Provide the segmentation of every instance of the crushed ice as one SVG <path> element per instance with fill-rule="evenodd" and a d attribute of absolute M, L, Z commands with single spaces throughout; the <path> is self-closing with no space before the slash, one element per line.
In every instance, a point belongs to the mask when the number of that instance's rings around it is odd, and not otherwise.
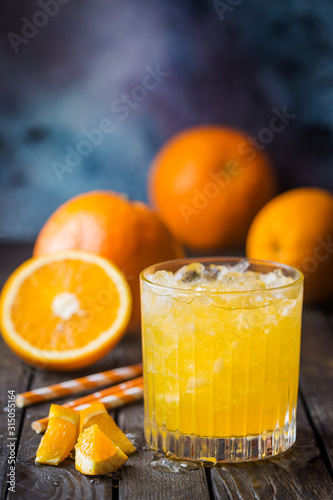
<path fill-rule="evenodd" d="M 293 282 L 293 279 L 284 275 L 281 269 L 277 269 L 268 273 L 263 273 L 255 272 L 250 270 L 250 262 L 244 259 L 239 261 L 234 266 L 210 264 L 206 266 L 198 262 L 193 262 L 182 267 L 174 274 L 168 271 L 158 271 L 147 276 L 148 281 L 171 288 L 184 289 L 190 289 L 196 291 L 241 291 L 264 290 L 281 287 Z"/>

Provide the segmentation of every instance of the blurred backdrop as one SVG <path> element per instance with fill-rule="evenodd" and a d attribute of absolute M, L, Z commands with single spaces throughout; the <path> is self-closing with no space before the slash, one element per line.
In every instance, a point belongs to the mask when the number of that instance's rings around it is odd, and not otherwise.
<path fill-rule="evenodd" d="M 333 189 L 333 5 L 332 1 L 282 0 L 278 2 L 231 0 L 222 1 L 168 0 L 129 0 L 125 2 L 101 0 L 31 0 L 27 2 L 8 0 L 1 2 L 0 153 L 0 241 L 32 241 L 47 218 L 58 205 L 77 193 L 94 189 L 111 189 L 127 193 L 129 197 L 146 201 L 146 176 L 151 159 L 164 141 L 183 128 L 206 123 L 224 124 L 244 130 L 260 148 L 264 147 L 277 169 L 281 191 L 297 186 L 316 185 Z M 284 116 L 286 126 L 278 132 L 270 132 L 270 121 L 278 112 Z"/>

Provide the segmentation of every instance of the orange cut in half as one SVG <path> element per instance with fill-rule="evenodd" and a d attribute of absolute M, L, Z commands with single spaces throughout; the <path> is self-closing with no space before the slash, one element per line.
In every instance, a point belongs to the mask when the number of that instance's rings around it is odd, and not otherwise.
<path fill-rule="evenodd" d="M 56 370 L 70 370 L 89 365 L 104 356 L 123 336 L 131 314 L 131 294 L 128 283 L 120 270 L 108 260 L 94 254 L 81 251 L 67 251 L 30 259 L 20 266 L 8 279 L 3 289 L 0 301 L 1 329 L 4 340 L 15 353 L 31 365 Z"/>
<path fill-rule="evenodd" d="M 107 411 L 103 403 L 94 403 L 87 407 L 87 408 L 80 411 L 80 432 L 81 432 L 93 425 L 96 424 L 103 433 L 112 441 L 114 445 L 120 448 L 127 455 L 134 452 L 136 448 L 126 435 L 117 425 Z"/>
<path fill-rule="evenodd" d="M 83 431 L 79 436 L 78 441 L 75 447 L 75 466 L 81 473 L 89 475 L 101 475 L 116 471 L 127 461 L 128 457 L 116 446 L 112 442 L 99 428 L 96 424 Z"/>
<path fill-rule="evenodd" d="M 57 465 L 67 457 L 74 447 L 79 433 L 79 413 L 69 408 L 54 404 L 52 404 L 50 408 L 48 426 L 38 448 L 35 461 L 38 463 L 53 465 Z"/>

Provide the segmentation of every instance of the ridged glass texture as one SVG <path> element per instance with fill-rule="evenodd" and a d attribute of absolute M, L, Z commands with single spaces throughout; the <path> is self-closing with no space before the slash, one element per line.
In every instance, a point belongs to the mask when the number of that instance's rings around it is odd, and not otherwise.
<path fill-rule="evenodd" d="M 288 449 L 296 440 L 296 413 L 298 386 L 303 280 L 300 272 L 282 265 L 283 274 L 294 277 L 295 282 L 281 288 L 249 292 L 217 293 L 188 291 L 157 286 L 146 280 L 146 276 L 159 269 L 175 271 L 191 260 L 183 260 L 154 266 L 141 274 L 142 329 L 145 395 L 145 433 L 148 444 L 155 449 L 161 449 L 177 457 L 192 460 L 209 460 L 215 462 L 231 462 L 255 460 L 273 456 Z M 251 261 L 251 269 L 260 272 L 276 270 L 277 264 Z M 199 259 L 204 264 L 235 264 L 238 259 Z"/>

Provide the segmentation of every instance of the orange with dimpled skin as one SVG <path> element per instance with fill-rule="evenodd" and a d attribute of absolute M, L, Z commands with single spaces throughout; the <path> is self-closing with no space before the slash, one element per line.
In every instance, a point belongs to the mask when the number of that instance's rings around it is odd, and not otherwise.
<path fill-rule="evenodd" d="M 276 179 L 268 158 L 263 152 L 257 151 L 244 134 L 238 131 L 217 126 L 203 126 L 183 131 L 174 137 L 163 146 L 154 159 L 150 171 L 148 187 L 151 201 L 158 211 L 164 223 L 177 238 L 192 248 L 204 251 L 218 249 L 222 247 L 235 247 L 244 244 L 247 232 L 253 218 L 258 211 L 276 192 Z"/>
<path fill-rule="evenodd" d="M 304 285 L 304 297 L 307 302 L 313 302 L 328 298 L 333 294 L 333 197 L 331 193 L 323 189 L 317 188 L 298 188 L 286 192 L 276 197 L 261 209 L 251 225 L 247 239 L 246 250 L 248 258 L 262 259 L 280 262 L 300 269 L 303 273 L 305 278 Z"/>

